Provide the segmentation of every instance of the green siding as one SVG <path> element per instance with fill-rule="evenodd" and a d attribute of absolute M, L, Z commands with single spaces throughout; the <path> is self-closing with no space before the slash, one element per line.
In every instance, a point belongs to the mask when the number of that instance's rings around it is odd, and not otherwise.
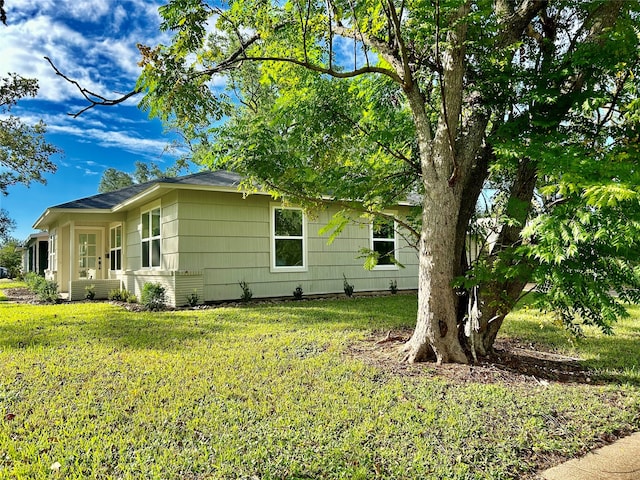
<path fill-rule="evenodd" d="M 370 247 L 369 230 L 368 225 L 349 225 L 330 246 L 326 236 L 319 235 L 318 230 L 328 222 L 335 210 L 322 211 L 311 219 L 307 216 L 307 270 L 303 272 L 273 272 L 270 267 L 270 221 L 272 198 L 262 195 L 252 195 L 244 198 L 238 193 L 191 191 L 178 191 L 179 271 L 203 270 L 204 301 L 239 299 L 241 292 L 238 281 L 247 281 L 255 297 L 290 296 L 297 285 L 302 285 L 305 294 L 338 293 L 343 292 L 343 273 L 355 287 L 356 291 L 387 290 L 391 279 L 396 280 L 400 289 L 417 289 L 417 257 L 415 251 L 399 238 L 398 260 L 407 267 L 402 269 L 366 271 L 363 267 L 363 259 L 358 258 L 360 249 Z"/>
<path fill-rule="evenodd" d="M 123 223 L 123 271 L 111 274 L 112 278 L 122 280 L 123 287 L 139 296 L 145 282 L 161 283 L 165 287 L 170 305 L 185 305 L 187 295 L 196 291 L 201 301 L 239 299 L 241 292 L 238 281 L 247 281 L 255 297 L 290 296 L 297 285 L 301 285 L 305 294 L 343 293 L 343 274 L 354 285 L 356 291 L 387 290 L 391 279 L 396 280 L 400 289 L 417 289 L 417 254 L 399 237 L 398 260 L 408 268 L 401 269 L 365 271 L 359 252 L 361 248 L 370 246 L 369 229 L 367 225 L 348 225 L 331 245 L 318 231 L 327 224 L 336 209 L 330 208 L 306 219 L 306 233 L 307 266 L 305 271 L 297 272 L 271 271 L 271 254 L 270 223 L 271 206 L 278 203 L 264 195 L 251 195 L 245 198 L 239 192 L 214 192 L 184 189 L 172 191 L 146 205 L 133 207 L 125 213 L 110 214 L 64 214 L 52 228 L 70 221 L 77 227 L 103 227 L 105 234 L 104 250 L 108 251 L 109 227 L 117 222 Z M 161 206 L 162 257 L 160 270 L 141 270 L 141 212 L 157 206 Z M 57 279 L 63 289 L 69 288 L 69 227 L 58 228 L 58 262 L 65 269 L 57 274 Z"/>

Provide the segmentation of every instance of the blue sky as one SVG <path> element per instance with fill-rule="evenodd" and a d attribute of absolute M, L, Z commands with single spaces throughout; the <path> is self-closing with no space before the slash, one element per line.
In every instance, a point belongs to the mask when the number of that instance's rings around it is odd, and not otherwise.
<path fill-rule="evenodd" d="M 47 207 L 96 193 L 101 174 L 108 166 L 131 172 L 135 161 L 155 162 L 164 169 L 175 161 L 178 153 L 166 150 L 175 136 L 164 133 L 160 122 L 149 120 L 147 114 L 136 107 L 137 98 L 123 105 L 93 109 L 75 119 L 66 114 L 77 111 L 86 105 L 75 88 L 56 75 L 43 57 L 49 56 L 61 71 L 90 89 L 108 97 L 116 97 L 132 88 L 139 73 L 137 44 L 155 45 L 169 40 L 159 30 L 160 19 L 156 9 L 164 2 L 145 0 L 6 0 L 7 27 L 0 26 L 0 76 L 12 72 L 39 79 L 40 90 L 37 99 L 22 100 L 12 112 L 31 124 L 41 119 L 48 125 L 47 140 L 65 151 L 54 158 L 58 171 L 47 176 L 47 186 L 35 183 L 28 188 L 21 186 L 10 187 L 8 196 L 0 198 L 0 204 L 18 224 L 12 235 L 21 240 L 33 232 L 31 225 Z"/>

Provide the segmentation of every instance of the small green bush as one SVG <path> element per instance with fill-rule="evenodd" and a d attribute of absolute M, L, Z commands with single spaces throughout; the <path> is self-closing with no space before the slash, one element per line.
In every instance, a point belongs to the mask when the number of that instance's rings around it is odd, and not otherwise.
<path fill-rule="evenodd" d="M 34 272 L 29 272 L 24 276 L 24 280 L 27 285 L 27 288 L 36 294 L 46 280 L 41 276 Z"/>
<path fill-rule="evenodd" d="M 89 285 L 85 286 L 85 298 L 89 300 L 93 300 L 94 299 L 96 294 L 95 289 L 95 285 L 91 284 L 93 285 Z"/>
<path fill-rule="evenodd" d="M 137 301 L 136 297 L 132 293 L 125 289 L 121 290 L 122 289 L 114 289 L 108 292 L 107 298 L 112 301 L 119 301 L 123 302 L 134 303 Z"/>
<path fill-rule="evenodd" d="M 140 302 L 147 309 L 153 311 L 158 311 L 166 308 L 165 288 L 160 283 L 154 283 L 148 282 L 143 285 Z"/>
<path fill-rule="evenodd" d="M 198 304 L 199 300 L 199 298 L 196 288 L 192 293 L 187 295 L 186 298 L 187 302 L 190 307 L 194 307 Z"/>
<path fill-rule="evenodd" d="M 37 291 L 35 292 L 40 300 L 44 302 L 51 303 L 60 303 L 60 297 L 58 291 L 58 286 L 57 282 L 48 280 L 44 280 L 44 282 L 40 284 Z"/>
<path fill-rule="evenodd" d="M 25 282 L 29 290 L 36 294 L 39 300 L 48 303 L 57 303 L 61 300 L 58 291 L 58 284 L 54 281 L 50 281 L 39 275 L 34 272 L 30 272 L 25 275 Z"/>
<path fill-rule="evenodd" d="M 107 296 L 108 300 L 115 301 L 124 301 L 125 299 L 124 294 L 125 290 L 115 289 L 109 291 Z"/>
<path fill-rule="evenodd" d="M 354 285 L 349 283 L 345 275 L 343 274 L 344 281 L 343 282 L 343 288 L 346 296 L 348 297 L 352 297 L 354 290 Z"/>
<path fill-rule="evenodd" d="M 247 302 L 251 299 L 253 295 L 252 291 L 247 282 L 243 280 L 243 281 L 238 282 L 242 290 L 242 294 L 240 298 L 243 302 Z"/>

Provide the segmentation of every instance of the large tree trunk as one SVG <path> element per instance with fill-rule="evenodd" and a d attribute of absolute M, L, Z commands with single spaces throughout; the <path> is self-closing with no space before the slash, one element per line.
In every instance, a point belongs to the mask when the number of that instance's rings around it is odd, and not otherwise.
<path fill-rule="evenodd" d="M 417 325 L 412 336 L 405 346 L 407 353 L 406 360 L 410 362 L 424 361 L 435 356 L 437 363 L 467 363 L 467 358 L 459 342 L 457 319 L 457 299 L 452 284 L 455 274 L 457 259 L 455 255 L 455 239 L 459 204 L 452 190 L 445 184 L 444 188 L 425 196 L 423 204 L 423 226 L 419 250 L 420 265 L 419 270 L 419 287 Z"/>

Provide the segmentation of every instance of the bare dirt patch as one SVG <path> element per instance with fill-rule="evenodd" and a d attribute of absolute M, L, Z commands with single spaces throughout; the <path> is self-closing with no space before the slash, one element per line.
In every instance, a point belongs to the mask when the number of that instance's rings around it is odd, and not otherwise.
<path fill-rule="evenodd" d="M 38 299 L 36 294 L 27 288 L 9 288 L 3 290 L 4 295 L 6 296 L 8 301 L 18 303 L 22 303 L 35 304 L 40 303 Z"/>
<path fill-rule="evenodd" d="M 365 362 L 376 366 L 390 373 L 405 375 L 428 375 L 440 377 L 459 383 L 473 382 L 478 383 L 490 383 L 499 382 L 511 384 L 533 384 L 544 385 L 552 382 L 594 384 L 593 373 L 581 365 L 579 359 L 539 350 L 512 339 L 504 339 L 496 341 L 496 353 L 490 357 L 482 358 L 474 365 L 447 364 L 441 365 L 428 362 L 417 364 L 408 364 L 400 362 L 403 356 L 401 348 L 411 335 L 411 330 L 385 332 L 375 332 L 368 338 L 361 342 L 352 345 L 349 350 L 349 354 Z"/>

